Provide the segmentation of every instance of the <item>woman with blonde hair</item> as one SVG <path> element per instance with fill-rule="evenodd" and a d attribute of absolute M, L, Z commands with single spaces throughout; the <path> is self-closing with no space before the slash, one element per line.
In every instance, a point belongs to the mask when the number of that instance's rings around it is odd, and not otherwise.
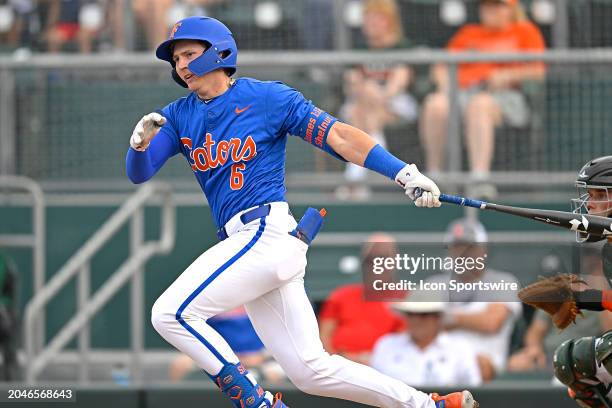
<path fill-rule="evenodd" d="M 401 41 L 404 35 L 400 17 L 401 13 L 398 5 L 395 0 L 366 0 L 363 5 L 363 31 L 370 48 L 388 48 L 395 45 Z M 381 25 L 385 26 L 383 31 Z"/>
<path fill-rule="evenodd" d="M 475 180 L 487 180 L 493 156 L 495 127 L 505 124 L 518 128 L 526 126 L 529 120 L 529 108 L 524 96 L 520 91 L 520 84 L 526 80 L 542 80 L 545 75 L 545 67 L 543 63 L 487 62 L 460 64 L 458 69 L 459 101 L 464 117 L 465 133 L 470 169 Z M 447 47 L 451 51 L 514 52 L 544 51 L 545 45 L 543 38 L 537 26 L 527 20 L 518 0 L 481 0 L 479 8 L 480 23 L 464 25 L 451 39 Z M 428 171 L 436 173 L 443 170 L 444 155 L 449 107 L 448 92 L 448 72 L 445 66 L 438 65 L 431 71 L 438 90 L 426 98 L 420 124 L 420 134 L 426 153 L 426 166 Z"/>
<path fill-rule="evenodd" d="M 406 91 L 412 79 L 412 71 L 407 65 L 379 62 L 375 64 L 363 64 L 347 71 L 345 75 L 345 91 L 347 98 L 340 111 L 340 116 L 349 123 L 373 136 L 381 145 L 386 146 L 384 127 L 399 122 L 415 122 L 418 115 L 417 101 Z M 400 10 L 395 0 L 366 0 L 363 5 L 363 18 L 362 31 L 368 50 L 374 52 L 378 51 L 411 48 L 411 43 L 405 39 L 400 18 Z M 366 177 L 365 169 L 348 163 L 345 175 L 351 186 L 338 188 L 339 197 L 354 198 L 364 198 L 368 190 L 356 185 Z"/>

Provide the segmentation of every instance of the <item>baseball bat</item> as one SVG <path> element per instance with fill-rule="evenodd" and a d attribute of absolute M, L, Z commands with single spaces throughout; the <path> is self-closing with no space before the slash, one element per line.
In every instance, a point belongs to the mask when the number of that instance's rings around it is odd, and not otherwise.
<path fill-rule="evenodd" d="M 612 234 L 612 219 L 605 217 L 552 210 L 524 208 L 497 204 L 453 195 L 441 194 L 439 198 L 441 202 L 476 208 L 483 210 L 490 210 L 517 216 L 534 220 L 540 222 L 578 232 L 606 237 Z"/>

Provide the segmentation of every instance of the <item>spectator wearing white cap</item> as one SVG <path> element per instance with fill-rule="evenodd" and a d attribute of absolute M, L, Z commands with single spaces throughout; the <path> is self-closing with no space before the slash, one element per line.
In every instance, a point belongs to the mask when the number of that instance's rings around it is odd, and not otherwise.
<path fill-rule="evenodd" d="M 448 295 L 449 303 L 444 315 L 444 327 L 473 346 L 477 354 L 483 380 L 490 381 L 498 374 L 504 371 L 509 351 L 511 336 L 516 320 L 521 316 L 522 306 L 514 291 L 482 289 L 475 285 L 474 289 L 460 292 L 449 290 Z M 486 266 L 488 236 L 484 226 L 476 220 L 466 218 L 453 221 L 447 229 L 445 241 L 449 246 L 449 255 L 455 259 L 460 257 L 476 259 L 481 258 L 481 264 L 475 262 L 460 273 L 453 271 L 434 276 L 427 280 L 433 282 L 443 282 L 448 285 L 451 280 L 463 283 L 471 283 L 487 285 L 502 282 L 519 286 L 517 280 L 512 274 L 491 269 Z"/>
<path fill-rule="evenodd" d="M 405 332 L 385 335 L 376 343 L 372 356 L 371 365 L 379 371 L 413 386 L 438 386 L 477 385 L 481 384 L 482 380 L 475 353 L 469 344 L 451 334 L 442 332 L 443 328 L 443 312 L 446 306 L 435 293 L 423 292 L 412 292 L 408 297 L 408 301 L 395 303 L 394 308 L 405 316 L 409 329 Z"/>

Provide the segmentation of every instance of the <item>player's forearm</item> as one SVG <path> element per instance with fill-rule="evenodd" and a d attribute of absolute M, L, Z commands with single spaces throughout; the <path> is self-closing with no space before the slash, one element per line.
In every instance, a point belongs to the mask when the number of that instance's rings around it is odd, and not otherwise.
<path fill-rule="evenodd" d="M 419 207 L 439 207 L 441 204 L 439 200 L 440 190 L 434 182 L 419 172 L 418 168 L 413 164 L 407 164 L 390 153 L 365 133 L 347 124 L 335 122 L 329 132 L 325 144 L 325 150 L 332 150 L 335 155 L 383 175 L 391 179 L 403 188 L 407 196 Z"/>
<path fill-rule="evenodd" d="M 129 148 L 126 158 L 126 173 L 129 179 L 135 184 L 140 184 L 150 179 L 155 174 L 156 170 L 152 164 L 151 151 L 147 150 L 143 152 L 139 152 L 131 148 Z"/>
<path fill-rule="evenodd" d="M 143 151 L 135 150 L 133 146 L 129 148 L 126 159 L 126 172 L 128 177 L 133 183 L 138 184 L 142 183 L 153 177 L 169 158 L 178 153 L 177 147 L 172 141 L 172 137 L 162 130 L 154 137 Z"/>
<path fill-rule="evenodd" d="M 383 148 L 372 138 L 364 132 L 352 126 L 337 121 L 332 128 L 328 137 L 328 143 L 332 149 L 346 160 L 388 177 L 394 181 L 397 175 L 407 164 L 394 156 Z"/>

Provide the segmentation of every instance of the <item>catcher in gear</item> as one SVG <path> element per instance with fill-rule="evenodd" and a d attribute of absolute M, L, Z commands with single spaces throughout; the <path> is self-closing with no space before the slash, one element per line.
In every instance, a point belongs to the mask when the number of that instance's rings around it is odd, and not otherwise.
<path fill-rule="evenodd" d="M 554 353 L 553 363 L 555 375 L 561 382 L 569 387 L 569 394 L 582 407 L 612 407 L 612 330 L 598 336 L 592 336 L 569 340 L 561 344 Z M 575 320 L 582 310 L 612 311 L 612 290 L 599 290 L 591 288 L 576 275 L 566 274 L 543 279 L 526 287 L 519 292 L 519 297 L 523 302 L 550 314 L 555 325 L 560 329 L 564 329 Z M 584 213 L 612 218 L 612 155 L 591 160 L 582 167 L 578 175 L 576 186 L 579 190 L 578 198 L 572 200 L 574 212 L 580 214 Z M 612 234 L 605 238 L 582 233 L 577 233 L 577 242 L 593 242 L 605 240 L 602 250 L 603 271 L 609 286 L 612 282 Z"/>

